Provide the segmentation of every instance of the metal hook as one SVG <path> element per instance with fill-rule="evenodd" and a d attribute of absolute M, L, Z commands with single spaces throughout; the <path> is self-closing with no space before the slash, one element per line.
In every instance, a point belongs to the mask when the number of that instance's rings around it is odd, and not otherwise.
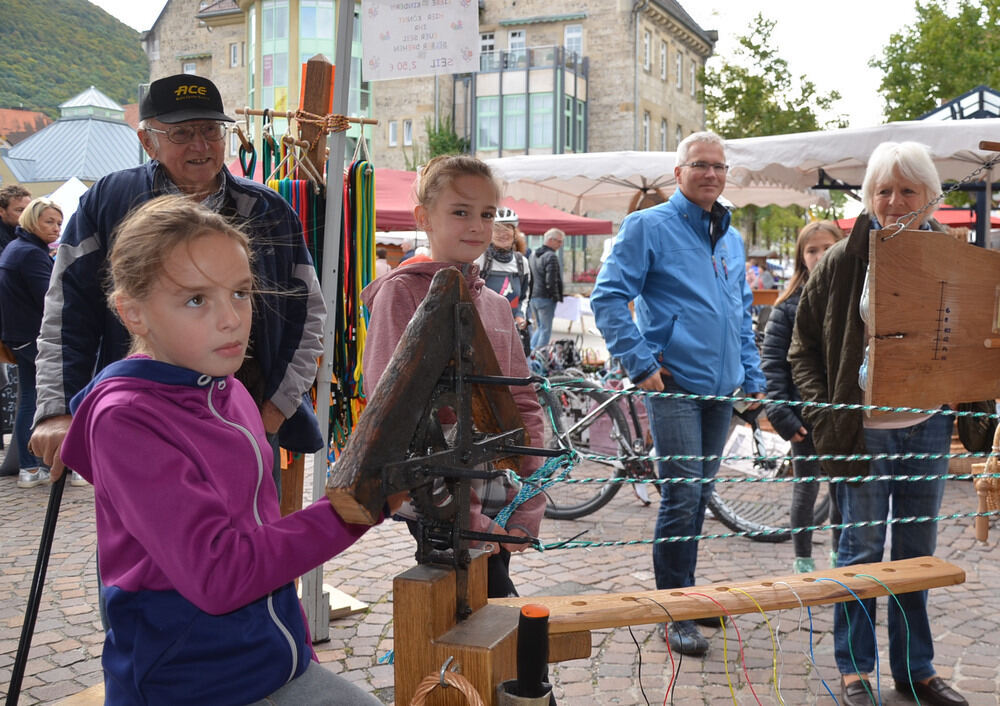
<path fill-rule="evenodd" d="M 439 674 L 439 682 L 440 686 L 447 688 L 451 686 L 450 684 L 445 681 L 445 674 L 453 660 L 453 656 L 449 656 L 441 667 Z M 459 673 L 459 668 L 457 664 L 455 667 L 450 670 L 455 673 Z"/>

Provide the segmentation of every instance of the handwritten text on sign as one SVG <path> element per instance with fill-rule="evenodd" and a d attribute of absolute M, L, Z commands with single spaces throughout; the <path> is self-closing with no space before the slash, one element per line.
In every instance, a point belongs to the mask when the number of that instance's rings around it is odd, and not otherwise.
<path fill-rule="evenodd" d="M 478 0 L 366 0 L 362 7 L 363 80 L 367 81 L 404 78 L 426 75 L 460 73 L 478 71 L 479 64 Z"/>

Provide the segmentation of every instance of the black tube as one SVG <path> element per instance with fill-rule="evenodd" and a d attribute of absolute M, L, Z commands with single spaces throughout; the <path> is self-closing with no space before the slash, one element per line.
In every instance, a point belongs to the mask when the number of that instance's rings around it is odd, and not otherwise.
<path fill-rule="evenodd" d="M 65 468 L 63 474 L 51 486 L 49 502 L 42 530 L 36 564 L 17 651 L 14 663 L 5 706 L 15 706 L 18 702 L 32 637 L 37 618 L 58 515 L 66 478 L 72 471 Z"/>

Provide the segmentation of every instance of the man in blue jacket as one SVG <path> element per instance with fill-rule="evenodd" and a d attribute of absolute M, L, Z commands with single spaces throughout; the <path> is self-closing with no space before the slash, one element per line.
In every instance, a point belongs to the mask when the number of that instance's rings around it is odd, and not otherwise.
<path fill-rule="evenodd" d="M 255 299 L 250 352 L 237 375 L 257 402 L 267 431 L 290 451 L 309 453 L 324 446 L 313 410 L 304 397 L 315 378 L 326 311 L 316 274 L 303 238 L 301 223 L 292 208 L 272 189 L 230 174 L 224 165 L 226 125 L 234 120 L 224 114 L 220 92 L 210 80 L 194 75 L 181 74 L 154 80 L 140 106 L 138 136 L 151 161 L 142 166 L 113 173 L 99 180 L 85 194 L 64 232 L 46 298 L 42 326 L 38 341 L 36 418 L 30 447 L 51 466 L 54 480 L 63 472 L 58 453 L 69 425 L 69 401 L 98 371 L 127 354 L 130 343 L 127 331 L 108 308 L 103 290 L 106 262 L 117 224 L 136 206 L 159 195 L 183 193 L 220 213 L 248 232 L 255 256 L 254 268 L 260 292 Z"/>
<path fill-rule="evenodd" d="M 631 214 L 624 220 L 609 256 L 599 274 L 590 300 L 596 321 L 611 354 L 620 359 L 633 383 L 647 391 L 728 397 L 741 387 L 748 395 L 762 397 L 765 386 L 751 323 L 752 294 L 746 282 L 744 245 L 740 234 L 730 226 L 730 214 L 717 200 L 725 187 L 727 167 L 722 139 L 710 131 L 692 134 L 678 145 L 675 172 L 678 188 L 666 203 Z M 733 410 L 730 402 L 646 397 L 651 429 L 657 455 L 709 456 L 722 454 Z M 664 484 L 655 533 L 657 538 L 700 535 L 712 483 Z M 652 559 L 657 589 L 694 586 L 698 541 L 655 543 Z M 688 655 L 704 655 L 709 645 L 692 620 L 669 623 L 665 632 L 672 649 Z M 663 461 L 657 465 L 660 478 L 714 478 L 720 461 Z M 627 304 L 635 300 L 635 321 Z"/>

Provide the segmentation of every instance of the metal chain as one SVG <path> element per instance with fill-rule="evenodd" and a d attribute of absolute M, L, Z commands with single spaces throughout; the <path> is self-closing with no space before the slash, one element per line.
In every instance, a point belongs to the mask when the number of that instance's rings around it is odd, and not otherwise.
<path fill-rule="evenodd" d="M 922 214 L 939 203 L 950 193 L 964 185 L 972 182 L 980 174 L 991 169 L 1000 162 L 1000 152 L 994 157 L 989 159 L 967 176 L 942 190 L 941 194 L 916 211 L 911 211 L 904 216 L 906 222 L 900 221 L 891 225 L 882 224 L 885 229 L 895 228 L 895 232 L 883 237 L 883 241 L 893 238 L 902 231 L 907 229 Z"/>

